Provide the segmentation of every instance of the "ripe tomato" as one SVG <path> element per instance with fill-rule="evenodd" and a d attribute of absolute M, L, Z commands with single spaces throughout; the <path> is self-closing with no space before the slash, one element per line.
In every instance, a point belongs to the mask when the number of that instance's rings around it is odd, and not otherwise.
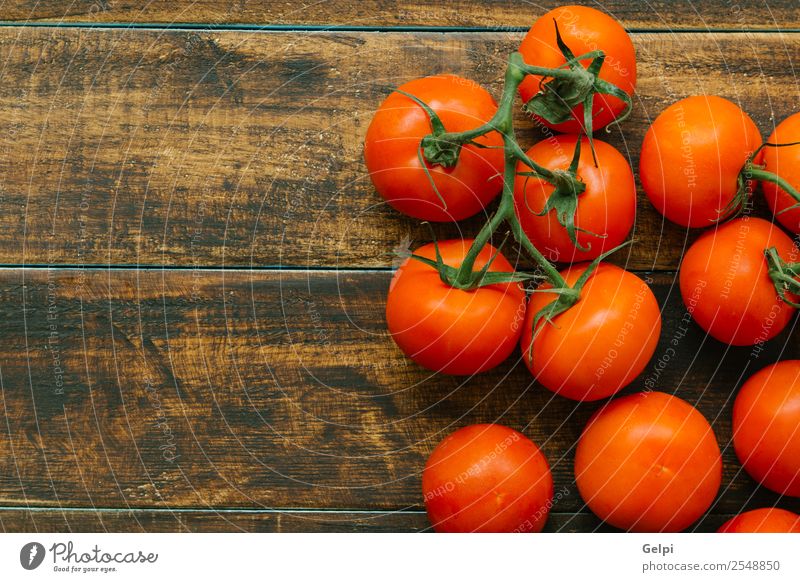
<path fill-rule="evenodd" d="M 647 283 L 635 275 L 611 264 L 601 263 L 589 278 L 581 293 L 581 299 L 572 307 L 554 318 L 553 323 L 541 322 L 538 334 L 533 341 L 532 356 L 530 350 L 533 319 L 536 313 L 556 297 L 549 293 L 534 293 L 530 299 L 522 335 L 521 347 L 524 361 L 537 380 L 549 390 L 573 400 L 590 401 L 605 398 L 622 389 L 641 373 L 655 351 L 661 328 L 661 317 L 658 304 Z M 569 267 L 561 273 L 568 285 L 573 286 L 588 265 L 581 264 Z"/>
<path fill-rule="evenodd" d="M 436 448 L 427 461 L 422 478 L 423 495 L 429 519 L 437 532 L 517 532 L 524 533 L 541 531 L 547 519 L 553 496 L 553 481 L 547 461 L 536 445 L 521 433 L 498 424 L 479 424 L 465 427 L 446 437 Z"/>
<path fill-rule="evenodd" d="M 660 392 L 636 394 L 611 401 L 592 417 L 581 435 L 576 450 L 575 466 L 576 482 L 581 495 L 591 510 L 603 520 L 619 528 L 639 532 L 677 532 L 686 528 L 699 518 L 711 505 L 721 485 L 722 465 L 720 450 L 710 425 L 699 411 L 682 399 Z"/>
<path fill-rule="evenodd" d="M 763 508 L 745 512 L 735 516 L 718 529 L 718 533 L 800 533 L 800 516 L 792 512 L 777 508 Z"/>
<path fill-rule="evenodd" d="M 443 282 L 435 268 L 409 257 L 400 267 L 392 279 L 389 290 L 386 311 L 388 328 L 396 343 L 407 356 L 422 366 L 435 371 L 457 375 L 471 375 L 490 369 L 505 360 L 513 350 L 520 335 L 525 312 L 525 293 L 519 282 L 491 285 L 468 291 L 453 288 Z M 459 267 L 469 248 L 471 240 L 451 240 L 438 243 L 444 263 L 453 267 Z M 489 272 L 512 272 L 513 268 L 506 258 L 499 254 L 489 268 Z M 474 270 L 480 270 L 497 250 L 487 244 L 475 260 Z M 415 254 L 435 260 L 435 249 L 432 243 L 415 250 Z"/>
<path fill-rule="evenodd" d="M 782 259 L 796 262 L 798 251 L 789 237 L 776 226 L 762 219 L 745 217 L 728 222 L 706 233 L 695 242 L 685 254 L 680 269 L 680 289 L 683 300 L 694 320 L 711 336 L 730 345 L 753 345 L 767 341 L 779 333 L 789 322 L 795 310 L 780 299 L 769 276 L 764 250 L 772 246 L 776 247 Z"/>
<path fill-rule="evenodd" d="M 378 192 L 397 210 L 415 218 L 432 221 L 457 221 L 477 213 L 498 194 L 502 186 L 503 150 L 464 145 L 455 166 L 447 168 L 425 162 L 446 207 L 437 195 L 419 159 L 421 139 L 432 132 L 430 120 L 425 110 L 407 96 L 394 91 L 378 109 L 367 130 L 364 153 L 367 168 Z M 402 85 L 400 89 L 424 102 L 437 113 L 447 131 L 458 132 L 476 128 L 490 120 L 497 110 L 497 105 L 489 93 L 475 82 L 452 75 L 439 75 L 415 80 Z M 502 137 L 496 131 L 473 140 L 485 146 L 502 147 Z"/>
<path fill-rule="evenodd" d="M 631 96 L 634 92 L 637 72 L 635 51 L 632 41 L 620 23 L 608 15 L 593 8 L 581 6 L 563 6 L 550 11 L 538 19 L 525 36 L 519 48 L 525 62 L 530 65 L 551 68 L 558 68 L 565 64 L 565 59 L 556 42 L 555 20 L 563 40 L 576 57 L 595 50 L 605 51 L 606 58 L 599 74 L 600 78 L 618 87 Z M 625 103 L 616 97 L 597 93 L 593 99 L 593 131 L 601 129 L 619 116 L 625 108 Z M 538 119 L 545 125 L 559 132 L 576 133 L 583 131 L 584 107 L 580 105 L 572 109 L 573 119 L 564 123 L 554 124 Z M 540 91 L 543 78 L 530 75 L 521 83 L 519 90 L 522 100 L 527 102 Z M 582 61 L 583 66 L 588 66 L 590 61 Z"/>
<path fill-rule="evenodd" d="M 733 433 L 734 449 L 745 470 L 757 481 L 766 487 L 781 494 L 800 497 L 800 360 L 786 360 L 762 369 L 746 381 L 736 398 L 733 413 Z"/>
<path fill-rule="evenodd" d="M 762 162 L 764 169 L 783 178 L 796 189 L 800 189 L 800 145 L 781 147 L 768 147 L 764 149 L 762 156 Z M 800 233 L 800 207 L 786 212 L 783 211 L 797 204 L 796 200 L 784 190 L 773 183 L 762 181 L 762 187 L 769 206 L 779 222 L 793 233 Z M 773 144 L 788 144 L 800 141 L 800 113 L 796 113 L 779 124 L 766 142 Z"/>
<path fill-rule="evenodd" d="M 601 236 L 577 232 L 578 243 L 589 250 L 580 250 L 573 244 L 565 227 L 560 224 L 554 208 L 543 216 L 537 216 L 544 208 L 554 189 L 553 185 L 543 179 L 518 175 L 515 181 L 515 210 L 524 231 L 533 244 L 551 260 L 557 262 L 569 262 L 590 260 L 617 246 L 625 240 L 634 223 L 636 207 L 636 190 L 633 174 L 627 161 L 613 146 L 599 140 L 594 140 L 597 163 L 595 167 L 588 139 L 583 137 L 577 176 L 587 187 L 579 196 L 575 220 L 576 227 Z M 532 160 L 550 170 L 566 170 L 570 165 L 577 141 L 577 136 L 555 136 L 535 144 L 527 153 Z M 520 163 L 516 172 L 531 171 Z"/>
<path fill-rule="evenodd" d="M 750 117 L 732 102 L 717 96 L 693 96 L 677 102 L 662 112 L 651 126 L 645 136 L 640 155 L 640 178 L 644 189 L 653 206 L 668 219 L 682 226 L 707 227 L 725 217 L 727 208 L 735 199 L 738 189 L 738 177 L 749 157 L 763 143 L 759 131 Z"/>

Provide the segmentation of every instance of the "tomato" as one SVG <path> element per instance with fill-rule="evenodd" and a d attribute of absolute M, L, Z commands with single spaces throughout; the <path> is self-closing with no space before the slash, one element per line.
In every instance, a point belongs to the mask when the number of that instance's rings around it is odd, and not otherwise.
<path fill-rule="evenodd" d="M 636 394 L 611 401 L 597 412 L 589 421 L 580 438 L 576 449 L 575 472 L 579 492 L 591 510 L 603 520 L 621 529 L 639 532 L 678 532 L 690 526 L 710 507 L 720 487 L 722 475 L 722 464 L 720 450 L 710 425 L 699 411 L 690 404 L 674 396 L 660 392 Z"/>
<path fill-rule="evenodd" d="M 800 189 L 800 145 L 788 146 L 782 147 L 768 147 L 764 149 L 761 160 L 765 170 L 777 175 L 787 181 L 796 189 Z M 769 206 L 779 222 L 793 233 L 800 234 L 800 207 L 786 212 L 783 211 L 796 205 L 797 201 L 783 189 L 773 183 L 762 181 L 762 187 Z M 779 124 L 766 142 L 773 144 L 790 144 L 800 141 L 800 113 L 796 113 Z"/>
<path fill-rule="evenodd" d="M 503 150 L 478 148 L 474 145 L 464 145 L 455 166 L 449 168 L 425 162 L 446 207 L 432 186 L 418 155 L 422 138 L 432 133 L 430 119 L 424 109 L 410 98 L 395 91 L 384 101 L 373 118 L 367 131 L 364 152 L 366 165 L 376 189 L 390 205 L 399 211 L 415 218 L 432 221 L 458 221 L 479 212 L 498 194 L 502 186 Z M 490 120 L 497 110 L 497 105 L 489 93 L 475 82 L 452 75 L 440 75 L 414 80 L 398 88 L 425 103 L 439 116 L 447 131 L 458 132 L 476 128 Z M 502 147 L 502 137 L 495 131 L 473 140 L 485 146 Z"/>
<path fill-rule="evenodd" d="M 764 368 L 749 378 L 742 387 L 736 398 L 733 413 L 733 440 L 736 453 L 746 471 L 757 481 L 766 487 L 781 494 L 800 497 L 800 360 L 786 360 Z"/>
<path fill-rule="evenodd" d="M 576 57 L 597 50 L 603 50 L 606 56 L 598 77 L 618 87 L 631 96 L 634 92 L 637 72 L 635 51 L 632 41 L 620 23 L 608 15 L 593 8 L 581 6 L 563 6 L 550 11 L 538 19 L 525 36 L 519 48 L 525 62 L 530 65 L 551 68 L 561 67 L 566 61 L 556 42 L 555 20 L 563 40 Z M 593 99 L 593 130 L 599 130 L 618 117 L 626 107 L 625 103 L 616 97 L 596 93 Z M 559 132 L 576 133 L 583 131 L 584 110 L 581 104 L 572 110 L 573 119 L 563 123 L 553 124 L 539 118 L 543 124 Z M 531 75 L 526 78 L 519 87 L 521 97 L 525 103 L 539 92 L 543 78 Z M 581 61 L 584 67 L 588 66 L 591 60 Z"/>
<path fill-rule="evenodd" d="M 578 244 L 587 250 L 580 250 L 573 244 L 565 227 L 560 224 L 554 208 L 544 216 L 537 216 L 544 208 L 554 189 L 553 185 L 543 179 L 518 175 L 515 182 L 515 210 L 524 231 L 533 244 L 551 260 L 557 262 L 569 262 L 590 260 L 617 246 L 625 240 L 634 223 L 636 208 L 636 190 L 633 174 L 627 161 L 613 146 L 599 140 L 593 140 L 598 164 L 593 161 L 588 139 L 583 137 L 580 159 L 576 174 L 587 188 L 579 195 L 575 221 L 577 227 L 605 238 L 577 231 Z M 576 136 L 555 136 L 535 144 L 527 153 L 532 160 L 550 170 L 565 170 L 569 168 L 577 141 Z M 520 163 L 516 172 L 531 171 Z"/>
<path fill-rule="evenodd" d="M 745 217 L 728 222 L 706 233 L 695 242 L 684 255 L 679 274 L 681 295 L 694 320 L 711 336 L 730 345 L 753 345 L 767 341 L 785 329 L 795 310 L 779 298 L 768 272 L 768 264 L 764 256 L 764 250 L 774 246 L 783 260 L 796 261 L 798 251 L 789 237 L 776 226 L 762 219 Z"/>
<path fill-rule="evenodd" d="M 436 532 L 540 532 L 546 522 L 553 497 L 553 481 L 547 461 L 537 446 L 522 434 L 510 428 L 495 424 L 480 424 L 465 427 L 446 437 L 436 448 L 427 460 L 422 479 L 423 495 L 428 516 Z"/>
<path fill-rule="evenodd" d="M 777 508 L 763 508 L 745 512 L 734 517 L 721 526 L 718 530 L 719 533 L 800 533 L 800 516 L 792 512 Z"/>
<path fill-rule="evenodd" d="M 763 143 L 759 131 L 751 118 L 734 103 L 717 96 L 692 96 L 670 106 L 660 114 L 646 133 L 640 154 L 640 177 L 643 188 L 654 207 L 669 220 L 683 226 L 696 227 L 707 227 L 725 217 L 728 206 L 733 203 L 738 191 L 738 177 L 749 157 Z"/>
<path fill-rule="evenodd" d="M 422 366 L 435 371 L 457 375 L 471 375 L 490 369 L 505 360 L 513 350 L 520 336 L 525 312 L 525 293 L 520 283 L 507 283 L 485 286 L 469 291 L 453 288 L 443 282 L 436 269 L 410 257 L 400 267 L 390 283 L 386 311 L 388 328 L 396 343 L 407 356 Z M 459 267 L 471 244 L 471 240 L 451 240 L 438 243 L 444 263 L 453 267 Z M 514 268 L 501 253 L 489 268 L 489 272 L 511 272 Z M 497 250 L 487 244 L 475 260 L 474 270 L 480 270 Z M 435 249 L 432 243 L 415 250 L 415 254 L 435 260 Z"/>
<path fill-rule="evenodd" d="M 521 346 L 524 361 L 537 380 L 548 389 L 570 399 L 588 401 L 605 398 L 619 391 L 640 374 L 654 353 L 661 329 L 661 318 L 658 304 L 647 283 L 635 275 L 611 264 L 601 263 L 585 284 L 579 302 L 554 318 L 553 324 L 542 321 L 530 351 L 533 320 L 536 313 L 556 297 L 550 293 L 534 293 L 529 301 L 526 320 L 523 328 Z M 588 265 L 581 264 L 569 267 L 561 273 L 568 285 L 573 286 Z"/>

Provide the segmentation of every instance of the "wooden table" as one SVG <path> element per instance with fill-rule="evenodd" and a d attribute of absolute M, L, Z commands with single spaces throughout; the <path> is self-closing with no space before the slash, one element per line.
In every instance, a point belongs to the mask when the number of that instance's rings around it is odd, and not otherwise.
<path fill-rule="evenodd" d="M 572 481 L 574 440 L 597 404 L 578 405 L 550 395 L 515 360 L 473 380 L 431 375 L 405 359 L 386 333 L 383 309 L 395 249 L 430 240 L 426 229 L 385 207 L 371 186 L 362 161 L 362 138 L 372 113 L 391 87 L 415 77 L 447 71 L 474 78 L 499 94 L 505 56 L 516 47 L 527 25 L 557 2 L 333 0 L 301 8 L 298 3 L 262 1 L 17 1 L 3 3 L 0 157 L 0 385 L 0 526 L 7 531 L 417 531 L 429 528 L 421 503 L 420 473 L 429 452 L 444 435 L 467 423 L 497 421 L 520 429 L 541 445 L 553 468 L 557 497 L 547 530 L 588 531 L 605 528 L 585 508 Z M 767 136 L 776 122 L 800 108 L 797 75 L 800 62 L 800 13 L 794 0 L 678 1 L 607 0 L 603 5 L 633 31 L 641 77 L 633 117 L 607 138 L 636 163 L 642 136 L 652 118 L 678 97 L 706 91 L 740 102 Z M 725 456 L 724 485 L 709 515 L 694 527 L 708 531 L 739 510 L 776 504 L 798 512 L 800 504 L 756 487 L 737 462 L 729 441 L 732 398 L 743 377 L 781 358 L 800 357 L 795 326 L 758 352 L 724 347 L 687 322 L 675 281 L 681 252 L 698 235 L 667 223 L 640 197 L 635 246 L 615 260 L 649 277 L 664 312 L 663 338 L 652 363 L 627 392 L 648 387 L 675 393 L 696 404 L 712 423 Z M 436 228 L 440 237 L 457 235 L 456 226 Z M 475 233 L 478 219 L 466 222 L 463 233 Z M 532 144 L 538 135 L 525 129 L 523 141 Z M 680 338 L 677 353 L 667 351 L 672 338 Z"/>

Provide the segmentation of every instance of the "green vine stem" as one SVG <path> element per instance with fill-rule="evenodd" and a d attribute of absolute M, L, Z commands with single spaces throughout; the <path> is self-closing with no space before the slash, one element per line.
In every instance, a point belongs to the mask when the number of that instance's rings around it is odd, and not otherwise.
<path fill-rule="evenodd" d="M 473 140 L 495 130 L 502 135 L 504 154 L 503 187 L 497 211 L 478 233 L 459 267 L 455 268 L 444 264 L 438 252 L 436 261 L 414 255 L 411 257 L 437 269 L 443 282 L 455 288 L 469 290 L 492 284 L 538 278 L 543 278 L 551 284 L 547 291 L 558 297 L 534 315 L 534 332 L 540 322 L 549 321 L 579 301 L 582 288 L 601 261 L 626 244 L 603 254 L 592 262 L 574 286 L 570 287 L 559 272 L 527 237 L 517 217 L 514 206 L 514 185 L 519 163 L 530 168 L 531 173 L 526 173 L 546 180 L 555 186 L 552 196 L 563 198 L 571 195 L 575 200 L 571 217 L 559 211 L 559 219 L 569 232 L 571 237 L 575 237 L 574 210 L 577 206 L 577 198 L 586 188 L 576 175 L 577 161 L 580 154 L 580 138 L 570 168 L 566 170 L 552 170 L 539 165 L 526 154 L 517 141 L 513 122 L 514 102 L 519 86 L 528 75 L 536 75 L 560 83 L 562 87 L 580 86 L 589 92 L 624 93 L 621 89 L 601 86 L 598 75 L 605 56 L 600 50 L 576 57 L 564 45 L 562 49 L 568 62 L 566 67 L 551 69 L 527 65 L 518 51 L 509 56 L 502 94 L 495 114 L 487 123 L 468 131 L 448 133 L 434 111 L 414 96 L 403 93 L 423 107 L 430 118 L 432 133 L 421 140 L 419 154 L 421 161 L 445 167 L 455 166 L 463 145 L 483 146 Z M 515 239 L 537 264 L 540 273 L 488 273 L 488 264 L 476 272 L 475 263 L 478 256 L 488 243 L 492 236 L 503 223 L 507 223 Z M 593 59 L 589 69 L 579 65 L 579 60 Z M 427 165 L 423 163 L 432 187 L 436 187 Z M 591 118 L 591 100 L 586 107 Z M 591 145 L 592 136 L 590 132 L 588 136 Z"/>
<path fill-rule="evenodd" d="M 800 263 L 788 263 L 780 257 L 776 248 L 772 247 L 765 250 L 765 255 L 768 265 L 769 275 L 781 300 L 787 304 L 797 309 L 800 309 L 800 303 L 790 299 L 786 294 L 800 295 Z"/>
<path fill-rule="evenodd" d="M 776 144 L 765 142 L 748 158 L 738 176 L 737 181 L 737 192 L 733 199 L 721 213 L 722 218 L 739 216 L 745 207 L 750 197 L 751 193 L 747 186 L 750 181 L 764 181 L 772 183 L 778 186 L 795 199 L 797 203 L 777 213 L 779 214 L 800 207 L 800 192 L 786 180 L 778 175 L 768 171 L 754 161 L 765 147 L 779 148 L 800 145 L 800 142 Z"/>

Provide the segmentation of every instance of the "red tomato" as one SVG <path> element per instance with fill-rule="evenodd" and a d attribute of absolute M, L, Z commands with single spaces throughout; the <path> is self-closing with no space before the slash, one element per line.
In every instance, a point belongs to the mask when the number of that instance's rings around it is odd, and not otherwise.
<path fill-rule="evenodd" d="M 446 203 L 445 207 L 433 188 L 418 157 L 421 139 L 432 133 L 430 120 L 425 110 L 411 99 L 394 91 L 378 109 L 367 131 L 364 152 L 367 169 L 378 192 L 397 210 L 415 218 L 432 221 L 458 221 L 479 212 L 498 194 L 502 186 L 503 149 L 481 149 L 473 145 L 464 145 L 455 166 L 449 168 L 426 163 L 440 194 Z M 475 82 L 452 75 L 440 75 L 414 80 L 398 88 L 418 98 L 436 112 L 448 132 L 458 132 L 476 128 L 490 120 L 497 110 L 497 105 L 489 93 Z M 485 146 L 502 146 L 502 137 L 496 131 L 473 140 Z"/>
<path fill-rule="evenodd" d="M 745 512 L 736 516 L 728 521 L 719 528 L 718 533 L 800 533 L 800 516 L 792 512 L 777 508 L 763 508 Z"/>
<path fill-rule="evenodd" d="M 570 399 L 588 401 L 605 398 L 622 389 L 641 373 L 655 351 L 661 328 L 661 318 L 658 304 L 647 283 L 635 275 L 611 264 L 601 263 L 587 281 L 577 304 L 554 318 L 553 324 L 543 323 L 533 343 L 531 360 L 529 348 L 531 342 L 533 318 L 538 311 L 556 297 L 549 293 L 534 293 L 530 299 L 522 335 L 521 347 L 524 361 L 537 380 L 548 389 Z M 582 264 L 570 267 L 561 273 L 568 285 L 573 286 L 588 265 Z"/>
<path fill-rule="evenodd" d="M 442 282 L 436 269 L 410 257 L 400 267 L 392 279 L 389 290 L 386 311 L 388 328 L 394 340 L 404 353 L 418 364 L 434 371 L 458 375 L 470 375 L 485 371 L 499 364 L 509 356 L 518 341 L 525 312 L 525 292 L 519 283 L 496 284 L 469 291 L 456 289 Z M 453 267 L 459 267 L 471 244 L 471 240 L 451 240 L 438 243 L 444 263 Z M 489 272 L 511 272 L 514 267 L 500 254 L 489 268 Z M 497 250 L 488 244 L 479 254 L 473 269 L 480 270 Z M 415 254 L 435 260 L 434 244 L 428 244 L 416 250 Z"/>
<path fill-rule="evenodd" d="M 764 169 L 783 178 L 796 189 L 800 189 L 800 145 L 774 148 L 770 147 L 764 148 L 762 162 Z M 796 208 L 787 212 L 783 211 L 797 204 L 797 200 L 780 187 L 770 182 L 762 181 L 762 187 L 769 206 L 779 222 L 793 233 L 800 233 L 800 208 Z M 796 113 L 779 124 L 766 142 L 773 144 L 788 144 L 800 141 L 800 113 Z"/>
<path fill-rule="evenodd" d="M 674 396 L 659 392 L 636 394 L 611 401 L 592 417 L 581 435 L 576 450 L 575 466 L 576 482 L 581 495 L 591 510 L 603 520 L 621 529 L 639 532 L 677 532 L 685 529 L 698 519 L 711 505 L 721 485 L 722 465 L 720 450 L 710 425 L 699 411 L 688 403 Z"/>
<path fill-rule="evenodd" d="M 521 433 L 498 424 L 480 424 L 463 428 L 446 437 L 433 452 L 426 463 L 422 479 L 423 494 L 429 519 L 437 532 L 515 532 L 524 533 L 541 531 L 547 519 L 553 496 L 553 481 L 547 461 L 536 445 Z"/>
<path fill-rule="evenodd" d="M 640 158 L 640 178 L 644 189 L 653 206 L 668 219 L 682 226 L 707 227 L 725 217 L 727 207 L 735 198 L 738 188 L 737 179 L 747 160 L 762 142 L 759 131 L 749 116 L 732 102 L 717 96 L 694 96 L 679 101 L 662 112 L 648 130 L 642 146 Z"/>
<path fill-rule="evenodd" d="M 680 269 L 680 287 L 683 300 L 695 321 L 711 336 L 730 345 L 753 345 L 767 341 L 783 330 L 796 310 L 779 299 L 769 274 L 764 250 L 774 245 L 782 259 L 792 262 L 796 260 L 798 251 L 789 237 L 773 224 L 762 219 L 745 217 L 731 221 L 706 233 L 693 244 L 685 254 Z"/>
<path fill-rule="evenodd" d="M 586 186 L 586 190 L 579 195 L 575 221 L 577 227 L 605 238 L 578 231 L 577 239 L 581 247 L 589 249 L 584 251 L 578 250 L 572 242 L 566 229 L 559 222 L 554 208 L 544 216 L 536 216 L 541 212 L 554 189 L 553 185 L 542 179 L 517 175 L 515 183 L 515 210 L 524 231 L 533 244 L 551 260 L 557 262 L 569 262 L 591 260 L 622 243 L 634 225 L 636 206 L 636 190 L 633 174 L 627 161 L 613 146 L 599 140 L 593 140 L 598 164 L 593 161 L 588 139 L 583 137 L 577 176 Z M 555 136 L 535 144 L 527 153 L 532 160 L 550 170 L 565 170 L 569 167 L 577 141 L 576 136 Z M 518 173 L 531 170 L 520 163 L 517 169 Z"/>
<path fill-rule="evenodd" d="M 618 87 L 632 97 L 636 83 L 636 55 L 632 41 L 619 22 L 606 14 L 590 7 L 580 6 L 563 6 L 550 11 L 538 19 L 525 36 L 519 48 L 525 62 L 530 65 L 556 69 L 566 63 L 556 41 L 555 19 L 563 40 L 576 57 L 597 50 L 604 51 L 606 58 L 598 77 Z M 593 130 L 597 132 L 619 116 L 625 108 L 625 103 L 616 97 L 596 93 L 593 102 Z M 573 120 L 558 124 L 552 124 L 540 119 L 545 125 L 560 132 L 575 133 L 583 131 L 584 107 L 580 105 L 573 109 Z M 520 85 L 519 92 L 525 103 L 539 92 L 542 81 L 541 77 L 530 75 Z M 581 61 L 584 67 L 588 66 L 591 60 Z"/>
<path fill-rule="evenodd" d="M 757 481 L 766 487 L 781 494 L 800 497 L 800 360 L 787 360 L 762 369 L 746 381 L 736 398 L 733 412 L 734 448 L 745 470 Z"/>

